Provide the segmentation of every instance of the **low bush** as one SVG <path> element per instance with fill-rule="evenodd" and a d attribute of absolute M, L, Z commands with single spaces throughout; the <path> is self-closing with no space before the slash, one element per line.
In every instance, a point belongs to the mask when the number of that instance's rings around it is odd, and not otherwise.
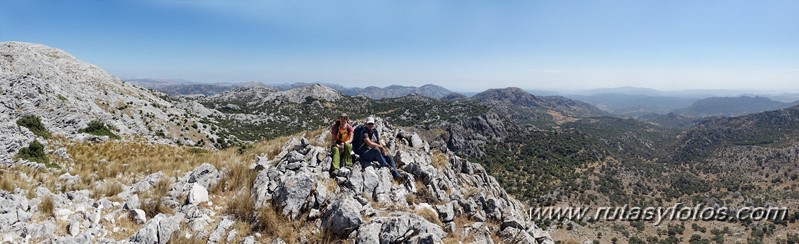
<path fill-rule="evenodd" d="M 17 158 L 40 163 L 44 164 L 50 167 L 48 158 L 44 151 L 44 146 L 36 140 L 30 142 L 29 147 L 21 148 L 18 152 L 16 156 Z"/>
<path fill-rule="evenodd" d="M 25 127 L 31 131 L 32 133 L 45 139 L 49 139 L 51 136 L 51 134 L 45 127 L 42 123 L 40 117 L 33 115 L 26 115 L 19 118 L 15 123 L 19 126 Z"/>
<path fill-rule="evenodd" d="M 80 129 L 79 132 L 99 136 L 108 136 L 113 139 L 120 139 L 120 137 L 111 131 L 111 130 L 106 124 L 102 122 L 97 120 L 93 120 L 89 124 L 88 123 L 86 128 Z"/>

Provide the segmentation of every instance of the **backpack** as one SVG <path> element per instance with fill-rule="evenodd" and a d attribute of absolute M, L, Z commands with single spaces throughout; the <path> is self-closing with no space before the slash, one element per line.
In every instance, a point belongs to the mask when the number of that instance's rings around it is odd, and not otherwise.
<path fill-rule="evenodd" d="M 368 129 L 364 124 L 360 124 L 355 127 L 353 135 L 354 137 L 352 142 L 353 150 L 356 154 L 360 154 L 368 148 L 362 135 L 368 131 Z M 368 135 L 371 138 L 374 134 L 378 138 L 379 138 L 379 134 L 376 129 L 371 131 L 373 132 Z"/>

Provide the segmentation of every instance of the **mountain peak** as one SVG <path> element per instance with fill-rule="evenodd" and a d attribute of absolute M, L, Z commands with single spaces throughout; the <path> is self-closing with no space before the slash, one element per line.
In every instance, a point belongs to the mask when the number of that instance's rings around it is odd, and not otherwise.
<path fill-rule="evenodd" d="M 472 96 L 471 99 L 480 102 L 504 102 L 521 105 L 531 107 L 539 106 L 536 97 L 522 89 L 517 87 L 509 87 L 505 88 L 490 89 Z"/>

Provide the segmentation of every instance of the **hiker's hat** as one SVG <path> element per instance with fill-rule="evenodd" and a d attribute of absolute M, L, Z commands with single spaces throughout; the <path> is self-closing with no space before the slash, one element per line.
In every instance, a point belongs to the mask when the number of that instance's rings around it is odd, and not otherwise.
<path fill-rule="evenodd" d="M 373 124 L 375 123 L 375 119 L 372 117 L 368 117 L 366 121 L 366 124 Z"/>

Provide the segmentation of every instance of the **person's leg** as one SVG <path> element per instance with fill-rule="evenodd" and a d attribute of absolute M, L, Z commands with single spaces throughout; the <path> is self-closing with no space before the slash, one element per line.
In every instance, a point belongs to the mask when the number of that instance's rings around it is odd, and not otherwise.
<path fill-rule="evenodd" d="M 344 165 L 349 166 L 353 165 L 352 164 L 352 156 L 351 158 L 352 150 L 352 145 L 348 143 L 344 143 L 344 149 L 342 153 L 343 155 Z"/>
<path fill-rule="evenodd" d="M 335 146 L 331 146 L 332 165 L 334 171 L 339 169 L 340 167 L 340 152 L 339 148 L 334 145 Z"/>
<path fill-rule="evenodd" d="M 399 178 L 400 176 L 397 169 L 393 159 L 394 158 L 390 156 L 392 155 L 384 155 L 386 156 L 381 155 L 385 162 L 386 161 L 390 167 L 391 171 L 392 169 L 392 174 L 395 178 Z"/>

